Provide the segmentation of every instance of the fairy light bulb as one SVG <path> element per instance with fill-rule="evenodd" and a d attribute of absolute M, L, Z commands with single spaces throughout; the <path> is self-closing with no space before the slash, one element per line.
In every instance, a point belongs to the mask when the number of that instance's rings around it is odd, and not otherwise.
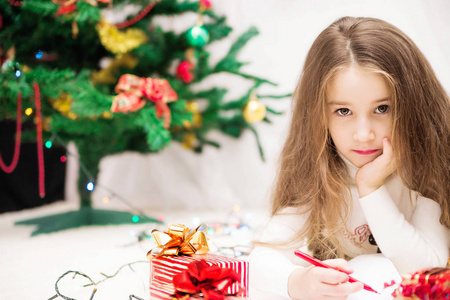
<path fill-rule="evenodd" d="M 132 217 L 132 221 L 135 223 L 139 222 L 139 216 L 135 215 Z"/>
<path fill-rule="evenodd" d="M 20 70 L 16 70 L 15 73 L 15 75 L 18 79 L 22 74 L 22 72 Z"/>
<path fill-rule="evenodd" d="M 49 148 L 49 150 L 52 146 L 52 142 L 51 141 L 47 141 L 45 144 L 46 148 Z"/>
<path fill-rule="evenodd" d="M 86 188 L 88 191 L 93 191 L 94 189 L 94 183 L 91 181 L 87 183 Z"/>
<path fill-rule="evenodd" d="M 67 160 L 66 156 L 61 156 L 60 159 L 61 162 L 65 163 Z"/>
<path fill-rule="evenodd" d="M 103 203 L 108 204 L 110 202 L 110 198 L 108 197 L 104 197 L 103 199 Z"/>
<path fill-rule="evenodd" d="M 33 109 L 32 108 L 28 108 L 25 110 L 25 114 L 28 116 L 29 116 L 33 113 Z"/>
<path fill-rule="evenodd" d="M 42 50 L 38 50 L 35 55 L 36 59 L 41 59 L 43 55 L 43 51 Z"/>

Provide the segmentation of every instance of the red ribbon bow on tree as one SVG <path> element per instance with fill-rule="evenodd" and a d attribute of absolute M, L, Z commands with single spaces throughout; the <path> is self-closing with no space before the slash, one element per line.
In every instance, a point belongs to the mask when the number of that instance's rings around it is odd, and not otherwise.
<path fill-rule="evenodd" d="M 111 111 L 115 113 L 121 112 L 125 113 L 139 110 L 144 107 L 146 101 L 141 98 L 145 98 L 155 103 L 156 107 L 156 114 L 158 118 L 163 118 L 163 125 L 167 130 L 170 126 L 171 118 L 171 113 L 167 103 L 172 101 L 176 101 L 178 97 L 175 91 L 171 87 L 167 80 L 158 78 L 153 79 L 149 77 L 147 78 L 143 78 L 129 74 L 123 74 L 120 78 L 115 90 L 118 95 L 114 97 Z"/>
<path fill-rule="evenodd" d="M 203 260 L 195 261 L 189 264 L 187 269 L 173 277 L 173 282 L 176 292 L 174 296 L 178 299 L 185 297 L 187 294 L 192 295 L 202 293 L 205 299 L 214 300 L 223 300 L 227 296 L 229 296 L 226 291 L 230 286 L 239 281 L 239 275 L 233 270 L 225 268 L 222 268 L 216 265 L 209 265 Z"/>

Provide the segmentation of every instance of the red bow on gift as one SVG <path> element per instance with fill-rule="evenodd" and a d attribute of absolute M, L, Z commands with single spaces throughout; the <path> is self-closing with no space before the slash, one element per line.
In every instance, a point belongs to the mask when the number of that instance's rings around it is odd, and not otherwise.
<path fill-rule="evenodd" d="M 176 292 L 174 296 L 178 299 L 185 297 L 187 294 L 192 295 L 202 293 L 205 299 L 216 300 L 223 300 L 227 296 L 226 291 L 232 284 L 239 281 L 239 275 L 233 270 L 225 268 L 222 268 L 216 265 L 209 265 L 204 260 L 196 261 L 189 264 L 187 269 L 173 277 L 173 282 Z"/>
<path fill-rule="evenodd" d="M 424 300 L 428 299 L 439 300 L 449 299 L 450 293 L 450 268 L 432 268 L 412 273 L 414 274 L 407 274 L 402 276 L 402 281 L 399 287 L 394 291 L 393 296 L 398 296 L 407 298 L 420 299 Z"/>
<path fill-rule="evenodd" d="M 153 79 L 149 77 L 147 78 L 143 78 L 129 74 L 123 74 L 120 78 L 115 90 L 118 95 L 114 97 L 111 111 L 115 113 L 121 112 L 125 113 L 139 110 L 144 107 L 146 101 L 142 98 L 145 98 L 155 103 L 156 107 L 156 114 L 158 118 L 163 118 L 163 125 L 167 130 L 170 126 L 171 118 L 171 113 L 167 103 L 172 101 L 176 101 L 178 97 L 175 91 L 171 87 L 167 80 L 158 78 Z"/>

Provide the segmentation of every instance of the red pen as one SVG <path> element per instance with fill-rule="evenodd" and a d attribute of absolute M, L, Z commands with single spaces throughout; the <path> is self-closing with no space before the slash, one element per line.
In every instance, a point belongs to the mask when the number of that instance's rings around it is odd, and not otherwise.
<path fill-rule="evenodd" d="M 335 269 L 334 267 L 330 266 L 315 258 L 299 250 L 294 251 L 295 255 L 301 258 L 309 263 L 314 265 L 315 266 L 323 267 L 326 268 Z M 365 290 L 379 294 L 381 294 L 380 293 L 372 288 L 368 285 L 350 276 L 349 277 L 349 282 L 359 282 L 363 283 L 364 287 Z"/>

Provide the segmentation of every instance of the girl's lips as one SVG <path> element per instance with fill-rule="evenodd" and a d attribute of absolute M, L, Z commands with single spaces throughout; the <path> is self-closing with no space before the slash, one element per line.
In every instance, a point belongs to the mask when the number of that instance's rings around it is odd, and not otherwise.
<path fill-rule="evenodd" d="M 363 155 L 369 155 L 374 153 L 378 151 L 378 149 L 372 149 L 368 150 L 352 150 L 358 154 Z"/>

